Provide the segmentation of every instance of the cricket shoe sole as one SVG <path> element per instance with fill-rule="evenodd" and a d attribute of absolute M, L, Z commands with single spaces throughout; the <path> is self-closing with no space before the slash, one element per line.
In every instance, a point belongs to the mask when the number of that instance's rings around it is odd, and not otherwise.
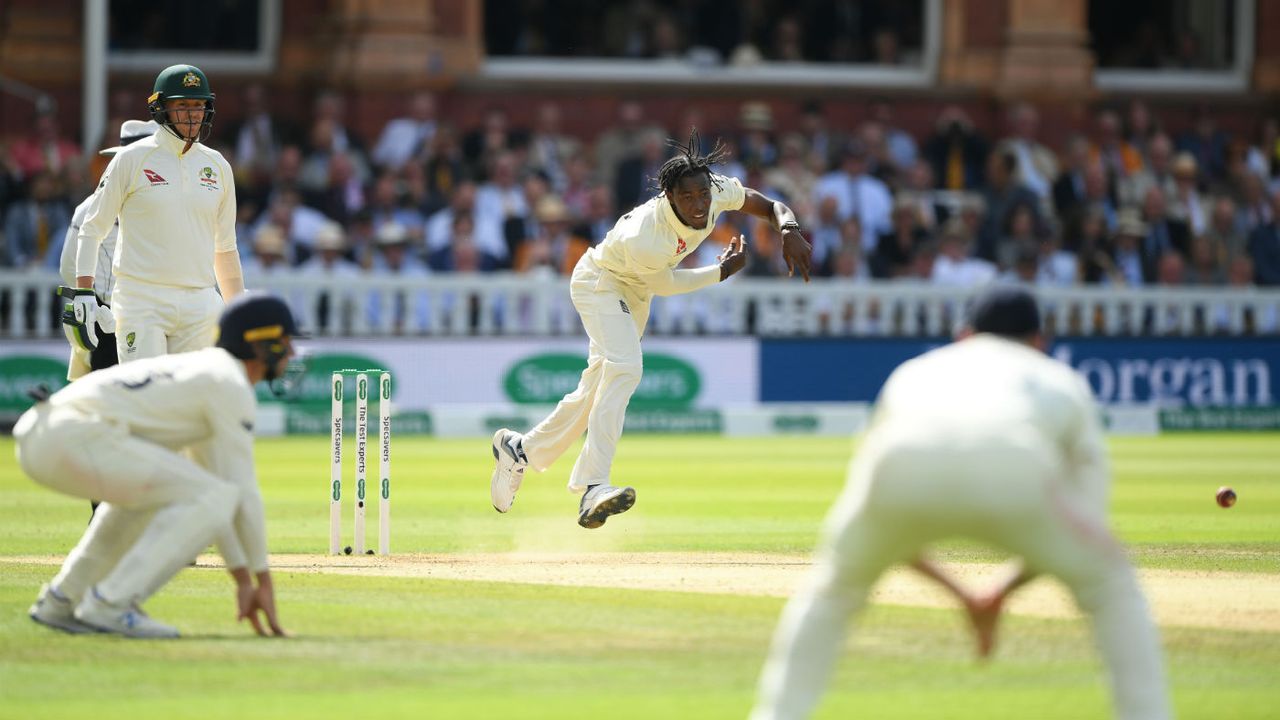
<path fill-rule="evenodd" d="M 635 504 L 636 498 L 635 490 L 630 487 L 608 487 L 596 492 L 596 497 L 587 498 L 591 492 L 584 496 L 579 515 L 578 524 L 582 527 L 589 529 L 594 529 L 602 526 L 609 516 L 620 514 L 627 511 Z"/>

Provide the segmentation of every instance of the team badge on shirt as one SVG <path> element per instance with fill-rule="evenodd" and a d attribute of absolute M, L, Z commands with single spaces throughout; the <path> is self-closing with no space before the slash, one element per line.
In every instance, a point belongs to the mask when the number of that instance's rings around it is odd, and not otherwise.
<path fill-rule="evenodd" d="M 167 185 L 168 181 L 156 172 L 148 168 L 144 168 L 143 173 L 149 181 L 152 186 L 161 185 Z"/>
<path fill-rule="evenodd" d="M 199 181 L 202 187 L 216 189 L 218 185 L 217 173 L 210 166 L 204 166 L 199 173 Z"/>
<path fill-rule="evenodd" d="M 677 238 L 678 242 L 676 251 L 676 255 L 683 254 L 687 249 L 687 245 L 683 239 Z"/>

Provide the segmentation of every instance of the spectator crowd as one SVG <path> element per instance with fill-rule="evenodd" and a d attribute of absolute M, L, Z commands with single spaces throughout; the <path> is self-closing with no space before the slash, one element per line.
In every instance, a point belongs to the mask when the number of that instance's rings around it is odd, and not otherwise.
<path fill-rule="evenodd" d="M 875 278 L 968 287 L 1000 279 L 1044 286 L 1280 286 L 1280 122 L 1264 118 L 1252 137 L 1233 136 L 1218 128 L 1210 111 L 1198 112 L 1192 125 L 1172 133 L 1140 99 L 1120 109 L 1102 108 L 1060 147 L 1045 144 L 1034 105 L 1012 104 L 994 136 L 981 132 L 958 105 L 941 108 L 931 133 L 917 138 L 896 124 L 893 105 L 877 101 L 857 126 L 837 127 L 818 102 L 805 103 L 793 128 L 774 123 L 775 106 L 757 101 L 743 103 L 733 127 L 707 127 L 695 105 L 671 128 L 647 118 L 643 102 L 625 100 L 596 137 L 570 136 L 560 126 L 570 104 L 548 100 L 535 107 L 527 126 L 493 108 L 475 126 L 456 126 L 439 113 L 435 96 L 425 92 L 406 97 L 402 116 L 390 119 L 375 137 L 365 138 L 348 125 L 345 98 L 334 91 L 317 95 L 305 127 L 294 127 L 275 112 L 262 85 L 246 85 L 240 118 L 219 116 L 211 144 L 228 156 L 237 174 L 238 238 L 248 281 L 283 270 L 335 278 L 365 273 L 426 278 L 430 273 L 507 271 L 567 276 L 580 254 L 603 238 L 616 216 L 653 195 L 657 170 L 672 151 L 669 141 L 699 126 L 706 144 L 720 137 L 732 148 L 732 160 L 716 169 L 791 205 L 813 245 L 816 274 L 855 283 Z M 0 145 L 0 268 L 56 267 L 72 207 L 90 191 L 104 161 L 86 166 L 79 148 L 61 133 L 55 112 L 41 113 L 28 135 Z M 744 234 L 755 253 L 747 274 L 767 277 L 785 273 L 773 229 L 740 214 L 729 214 L 689 264 L 710 263 L 731 235 Z"/>

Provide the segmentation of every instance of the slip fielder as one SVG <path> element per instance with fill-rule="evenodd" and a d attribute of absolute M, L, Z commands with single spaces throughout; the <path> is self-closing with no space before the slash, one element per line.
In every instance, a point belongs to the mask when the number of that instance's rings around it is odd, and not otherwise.
<path fill-rule="evenodd" d="M 283 634 L 276 617 L 273 583 L 267 561 L 265 516 L 253 462 L 254 383 L 283 376 L 297 330 L 287 306 L 277 297 L 249 292 L 231 303 L 222 317 L 216 348 L 156 357 L 93 372 L 38 403 L 22 415 L 13 429 L 18 463 L 33 481 L 66 495 L 103 500 L 79 543 L 68 555 L 57 575 L 41 590 L 28 615 L 38 623 L 70 633 L 107 632 L 142 638 L 177 638 L 178 629 L 149 616 L 141 605 L 215 538 L 236 586 L 239 619 L 248 619 L 259 634 L 266 634 L 257 613 L 262 612 L 273 634 Z M 181 451 L 201 447 L 195 461 Z"/>
<path fill-rule="evenodd" d="M 970 336 L 905 363 L 890 376 L 877 401 L 874 416 L 850 466 L 848 485 L 830 514 L 810 579 L 784 610 L 763 675 L 753 720 L 806 718 L 817 703 L 835 659 L 844 645 L 846 621 L 863 608 L 872 585 L 890 565 L 911 562 L 932 542 L 957 535 L 981 540 L 1021 557 L 1005 583 L 967 608 L 978 634 L 980 654 L 989 652 L 999 611 L 1008 593 L 1040 572 L 1055 575 L 1070 589 L 1082 611 L 1091 619 L 1096 643 L 1108 670 L 1116 715 L 1123 720 L 1166 720 L 1170 714 L 1157 634 L 1134 572 L 1106 522 L 1109 476 L 1098 409 L 1087 383 L 1067 366 L 1044 355 L 1039 313 L 1033 296 L 1016 286 L 998 286 L 979 297 L 970 310 Z"/>

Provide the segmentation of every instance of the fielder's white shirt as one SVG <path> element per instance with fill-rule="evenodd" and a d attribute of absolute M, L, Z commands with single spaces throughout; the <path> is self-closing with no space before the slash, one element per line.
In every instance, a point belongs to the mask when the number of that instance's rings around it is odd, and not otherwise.
<path fill-rule="evenodd" d="M 738 179 L 713 174 L 711 186 L 712 200 L 705 228 L 690 228 L 682 223 L 664 194 L 660 194 L 622 216 L 600 244 L 585 253 L 575 269 L 575 281 L 586 280 L 594 282 L 597 288 L 613 290 L 633 300 L 647 301 L 654 295 L 669 295 L 687 292 L 719 282 L 719 267 L 714 265 L 692 270 L 675 270 L 685 258 L 692 254 L 712 231 L 720 214 L 726 211 L 741 210 L 745 201 L 745 188 Z"/>
<path fill-rule="evenodd" d="M 986 439 L 1012 440 L 1011 433 L 1026 433 L 1060 453 L 1070 477 L 1062 478 L 1087 497 L 1092 510 L 1105 515 L 1108 475 L 1100 413 L 1087 383 L 1068 366 L 1024 344 L 988 334 L 979 334 L 934 350 L 901 365 L 888 379 L 876 403 L 873 426 L 877 434 L 935 438 L 942 442 L 980 444 Z"/>
<path fill-rule="evenodd" d="M 112 159 L 100 181 L 79 234 L 76 275 L 96 275 L 98 246 L 119 217 L 119 238 L 112 267 L 116 275 L 160 285 L 184 288 L 215 288 L 214 253 L 236 250 L 235 230 L 236 204 L 232 169 L 220 153 L 197 142 L 184 154 L 179 154 L 186 143 L 164 128 L 154 135 L 122 148 Z"/>
<path fill-rule="evenodd" d="M 215 466 L 208 470 L 239 488 L 239 501 L 232 528 L 251 572 L 267 570 L 265 518 L 253 460 L 253 424 L 256 412 L 256 398 L 242 362 L 220 347 L 186 353 L 149 358 L 90 373 L 54 394 L 49 401 L 51 407 L 72 409 L 84 415 L 117 427 L 120 432 L 176 451 L 194 445 L 208 443 L 208 452 L 204 454 Z M 234 568 L 237 558 L 232 555 L 226 559 Z"/>
<path fill-rule="evenodd" d="M 93 199 L 92 195 L 80 203 L 75 209 L 65 237 L 60 260 L 60 274 L 65 285 L 75 288 L 77 279 L 76 265 L 78 250 L 78 235 Z M 118 236 L 118 223 L 113 223 L 110 229 L 100 242 L 97 256 L 93 287 L 105 304 L 110 304 L 113 278 L 112 263 Z"/>

